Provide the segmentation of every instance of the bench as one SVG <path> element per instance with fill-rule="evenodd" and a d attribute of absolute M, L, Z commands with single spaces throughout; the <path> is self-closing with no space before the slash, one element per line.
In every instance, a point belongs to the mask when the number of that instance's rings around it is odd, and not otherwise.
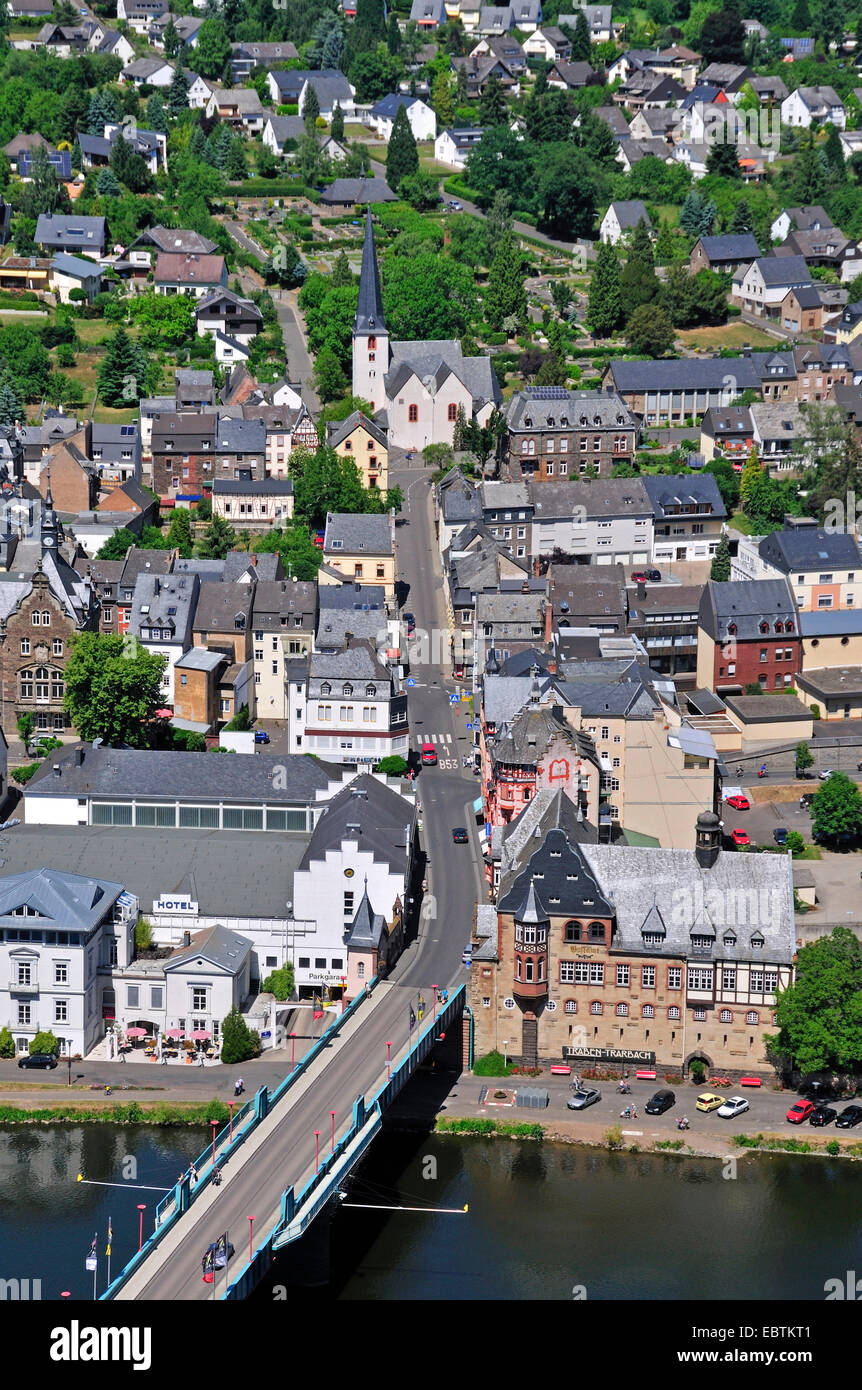
<path fill-rule="evenodd" d="M 749 1076 L 742 1076 L 740 1080 L 740 1085 L 745 1086 L 760 1087 L 762 1084 L 761 1078 Z"/>
<path fill-rule="evenodd" d="M 657 1074 L 655 1070 L 636 1070 L 636 1079 L 644 1079 L 655 1080 Z"/>
<path fill-rule="evenodd" d="M 564 1065 L 552 1065 L 549 1072 L 553 1075 L 571 1075 L 571 1067 Z"/>

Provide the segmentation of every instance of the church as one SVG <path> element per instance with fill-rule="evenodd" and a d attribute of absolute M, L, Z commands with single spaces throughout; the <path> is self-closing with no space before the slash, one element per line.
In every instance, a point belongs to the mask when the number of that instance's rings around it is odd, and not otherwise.
<path fill-rule="evenodd" d="M 484 426 L 503 397 L 489 356 L 465 357 L 457 340 L 391 341 L 385 321 L 370 210 L 367 215 L 358 300 L 352 339 L 352 394 L 370 402 L 377 422 L 387 426 L 389 445 L 417 451 L 432 443 L 452 443 L 459 407 L 463 407 L 464 418 Z"/>

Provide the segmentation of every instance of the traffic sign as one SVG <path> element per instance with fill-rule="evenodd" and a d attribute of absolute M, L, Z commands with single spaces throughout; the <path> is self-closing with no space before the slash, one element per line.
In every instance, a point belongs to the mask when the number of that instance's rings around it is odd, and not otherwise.
<path fill-rule="evenodd" d="M 450 694 L 449 699 L 450 705 L 457 705 L 459 697 L 457 692 L 455 692 Z"/>
<path fill-rule="evenodd" d="M 467 730 L 472 730 L 474 727 L 473 723 L 470 721 L 468 721 L 465 726 Z"/>
<path fill-rule="evenodd" d="M 406 683 L 408 688 L 412 688 L 415 687 L 415 678 L 409 677 Z"/>
<path fill-rule="evenodd" d="M 460 697 L 462 701 L 468 701 L 471 697 L 471 693 L 465 690 L 460 691 Z"/>

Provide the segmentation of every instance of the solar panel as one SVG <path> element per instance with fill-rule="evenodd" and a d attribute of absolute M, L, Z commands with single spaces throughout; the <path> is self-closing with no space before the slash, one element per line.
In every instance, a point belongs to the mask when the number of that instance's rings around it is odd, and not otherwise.
<path fill-rule="evenodd" d="M 526 388 L 526 394 L 537 400 L 544 400 L 548 401 L 555 400 L 568 400 L 568 391 L 564 388 L 556 386 L 530 386 Z"/>

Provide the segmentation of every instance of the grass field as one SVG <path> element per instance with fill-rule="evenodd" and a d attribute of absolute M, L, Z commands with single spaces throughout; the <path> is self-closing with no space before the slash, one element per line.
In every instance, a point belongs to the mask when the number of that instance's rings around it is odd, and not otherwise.
<path fill-rule="evenodd" d="M 751 325 L 735 321 L 725 325 L 712 327 L 704 327 L 678 331 L 676 336 L 680 343 L 689 348 L 698 347 L 702 349 L 741 348 L 747 344 L 754 349 L 781 347 L 781 341 Z"/>

